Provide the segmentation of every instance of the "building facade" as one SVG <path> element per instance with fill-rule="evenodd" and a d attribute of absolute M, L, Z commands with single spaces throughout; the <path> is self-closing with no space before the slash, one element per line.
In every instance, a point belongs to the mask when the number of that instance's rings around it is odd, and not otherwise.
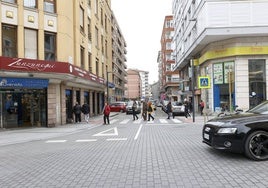
<path fill-rule="evenodd" d="M 265 11 L 268 7 L 268 1 L 264 0 L 240 1 L 229 1 L 225 0 L 205 1 L 198 0 L 188 1 L 183 1 L 173 0 L 173 6 L 174 24 L 175 32 L 173 41 L 176 59 L 176 64 L 175 69 L 180 71 L 181 78 L 185 81 L 181 88 L 181 94 L 186 98 L 194 97 L 194 104 L 196 112 L 198 104 L 201 100 L 205 101 L 205 108 L 207 112 L 214 112 L 219 110 L 223 107 L 231 109 L 236 105 L 245 110 L 254 106 L 267 99 L 267 85 L 268 77 L 267 73 L 268 47 L 268 24 L 267 15 Z"/>
<path fill-rule="evenodd" d="M 164 100 L 179 101 L 178 97 L 179 85 L 179 72 L 178 70 L 172 71 L 172 69 L 175 64 L 175 59 L 173 53 L 172 41 L 174 33 L 173 20 L 173 16 L 166 16 L 164 21 L 161 38 L 161 51 L 160 55 L 161 61 L 161 80 L 160 80 L 162 88 L 161 89 L 161 99 Z"/>
<path fill-rule="evenodd" d="M 76 101 L 83 105 L 84 101 L 90 105 L 90 114 L 95 115 L 101 113 L 104 102 L 108 96 L 105 95 L 107 87 L 111 94 L 114 84 L 113 75 L 107 72 L 113 72 L 114 68 L 112 62 L 114 57 L 112 51 L 113 44 L 112 37 L 112 20 L 111 1 L 91 0 L 70 1 L 67 6 L 66 2 L 62 0 L 40 0 L 36 1 L 20 0 L 3 0 L 0 2 L 1 12 L 1 29 L 0 31 L 2 42 L 0 46 L 1 51 L 0 62 L 0 101 L 1 105 L 0 122 L 0 127 L 3 128 L 33 126 L 39 126 L 50 127 L 67 123 L 72 121 L 73 117 L 73 113 L 72 109 Z"/>

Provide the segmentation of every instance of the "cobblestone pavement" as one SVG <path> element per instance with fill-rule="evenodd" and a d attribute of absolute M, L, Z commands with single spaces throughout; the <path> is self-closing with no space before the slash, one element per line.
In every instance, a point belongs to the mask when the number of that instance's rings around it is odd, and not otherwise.
<path fill-rule="evenodd" d="M 53 135 L 42 139 L 14 144 L 8 144 L 0 146 L 0 187 L 205 187 L 268 187 L 268 161 L 256 162 L 247 159 L 243 155 L 217 151 L 202 143 L 202 132 L 203 117 L 196 117 L 196 122 L 180 117 L 175 121 L 157 117 L 154 122 L 132 121 L 130 116 L 120 114 L 112 118 L 111 125 L 101 125 L 102 121 L 95 119 L 96 125 L 76 125 L 84 128 L 69 130 L 73 126 L 62 128 L 66 134 Z M 45 130 L 57 130 L 61 128 L 53 128 Z"/>

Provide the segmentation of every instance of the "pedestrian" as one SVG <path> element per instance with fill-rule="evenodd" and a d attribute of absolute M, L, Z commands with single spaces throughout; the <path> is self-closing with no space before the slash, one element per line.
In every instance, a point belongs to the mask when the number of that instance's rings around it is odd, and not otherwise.
<path fill-rule="evenodd" d="M 204 103 L 202 99 L 199 104 L 201 113 L 201 115 L 203 115 Z"/>
<path fill-rule="evenodd" d="M 84 114 L 85 120 L 88 124 L 89 121 L 89 117 L 90 109 L 89 105 L 85 102 L 82 106 L 82 113 Z"/>
<path fill-rule="evenodd" d="M 134 99 L 132 107 L 133 120 L 134 122 L 137 118 L 138 121 L 138 117 L 136 113 L 137 113 L 137 104 L 135 100 Z"/>
<path fill-rule="evenodd" d="M 185 111 L 184 109 L 184 114 L 187 119 L 189 115 L 189 118 L 191 116 L 189 112 L 189 103 L 185 97 L 184 103 Z"/>
<path fill-rule="evenodd" d="M 73 108 L 73 112 L 75 116 L 75 123 L 80 123 L 81 121 L 81 107 L 79 103 L 77 101 L 75 105 Z"/>
<path fill-rule="evenodd" d="M 103 122 L 104 126 L 106 124 L 110 124 L 109 118 L 110 112 L 110 107 L 108 103 L 106 102 L 105 101 L 105 105 L 103 109 L 103 116 L 104 124 Z"/>
<path fill-rule="evenodd" d="M 146 120 L 147 122 L 147 114 L 148 106 L 146 102 L 144 100 L 142 110 L 142 116 L 145 122 Z"/>
<path fill-rule="evenodd" d="M 149 122 L 151 117 L 153 120 L 153 122 L 155 118 L 152 116 L 153 111 L 152 104 L 150 101 L 148 104 L 148 120 Z"/>
<path fill-rule="evenodd" d="M 170 100 L 169 103 L 167 105 L 167 112 L 168 116 L 167 119 L 170 119 L 170 117 L 172 113 L 172 105 Z M 173 118 L 174 118 L 174 117 L 173 116 Z"/>

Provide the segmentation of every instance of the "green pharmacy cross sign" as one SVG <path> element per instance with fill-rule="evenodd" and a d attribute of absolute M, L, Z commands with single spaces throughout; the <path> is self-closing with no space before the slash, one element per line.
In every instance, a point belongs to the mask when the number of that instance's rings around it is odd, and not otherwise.
<path fill-rule="evenodd" d="M 198 77 L 198 86 L 200 89 L 205 88 L 211 88 L 211 82 L 210 77 L 206 76 L 202 77 Z"/>

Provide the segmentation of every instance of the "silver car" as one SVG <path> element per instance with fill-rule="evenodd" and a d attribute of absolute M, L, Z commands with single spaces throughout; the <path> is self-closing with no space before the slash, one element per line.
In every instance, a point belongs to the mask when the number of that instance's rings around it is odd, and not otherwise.
<path fill-rule="evenodd" d="M 135 101 L 130 101 L 127 103 L 126 110 L 126 114 L 132 114 L 133 113 L 132 110 L 133 102 Z M 141 113 L 141 103 L 137 101 L 136 100 L 137 106 L 136 114 L 137 112 L 137 114 Z"/>
<path fill-rule="evenodd" d="M 185 109 L 185 107 L 183 103 L 181 102 L 176 101 L 172 102 L 172 114 L 173 118 L 176 116 L 184 115 Z"/>

